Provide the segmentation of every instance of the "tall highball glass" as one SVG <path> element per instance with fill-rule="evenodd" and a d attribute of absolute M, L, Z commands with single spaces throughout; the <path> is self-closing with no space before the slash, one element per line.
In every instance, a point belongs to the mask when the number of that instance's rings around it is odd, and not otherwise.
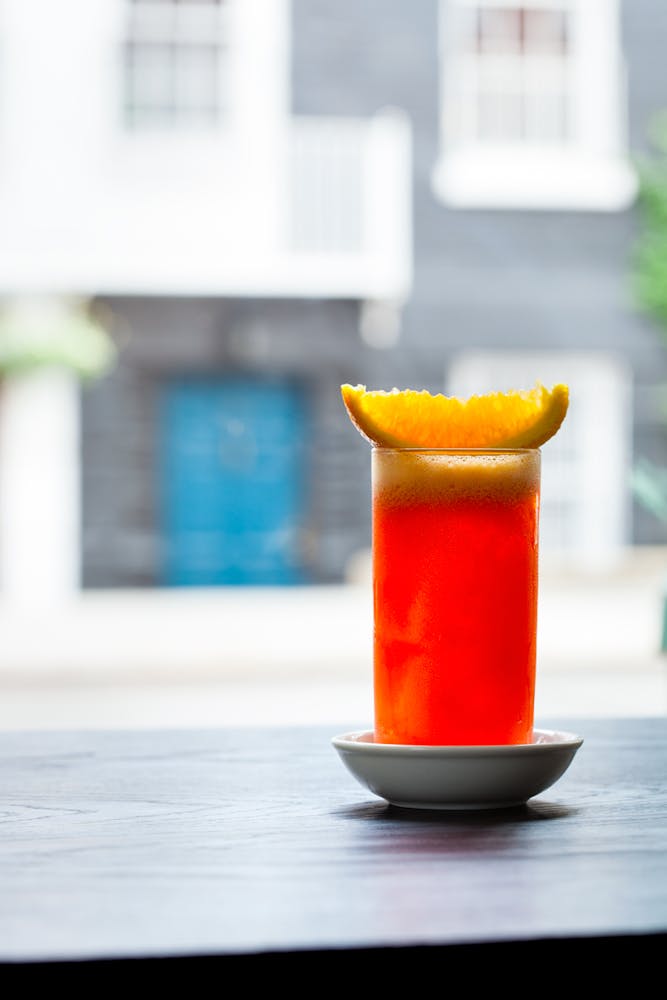
<path fill-rule="evenodd" d="M 539 450 L 437 450 L 373 448 L 372 453 L 372 543 L 374 619 L 374 732 L 377 743 L 443 745 L 498 745 L 529 743 L 533 735 L 538 591 L 538 546 L 541 456 Z"/>

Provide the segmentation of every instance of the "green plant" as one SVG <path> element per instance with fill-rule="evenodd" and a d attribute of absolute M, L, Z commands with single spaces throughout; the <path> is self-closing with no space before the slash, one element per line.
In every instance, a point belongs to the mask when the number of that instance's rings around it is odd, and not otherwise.
<path fill-rule="evenodd" d="M 20 374 L 50 367 L 59 367 L 71 371 L 84 380 L 94 379 L 106 373 L 115 361 L 116 349 L 112 339 L 101 319 L 83 303 L 29 299 L 7 303 L 0 311 L 0 375 Z"/>
<path fill-rule="evenodd" d="M 637 162 L 639 185 L 638 199 L 639 217 L 639 230 L 634 251 L 632 275 L 635 300 L 640 310 L 654 321 L 658 333 L 667 345 L 667 110 L 654 117 L 649 130 L 649 153 Z M 635 465 L 632 474 L 632 488 L 636 499 L 660 521 L 667 525 L 667 470 L 642 456 Z M 667 388 L 663 386 L 660 390 L 663 415 L 667 414 Z"/>
<path fill-rule="evenodd" d="M 652 153 L 638 162 L 639 190 L 640 231 L 635 250 L 634 283 L 636 298 L 640 308 L 655 320 L 662 336 L 667 340 L 667 111 L 657 116 L 650 129 L 649 134 Z"/>
<path fill-rule="evenodd" d="M 644 457 L 640 457 L 632 471 L 632 486 L 634 494 L 641 504 L 662 523 L 667 524 L 667 470 Z"/>

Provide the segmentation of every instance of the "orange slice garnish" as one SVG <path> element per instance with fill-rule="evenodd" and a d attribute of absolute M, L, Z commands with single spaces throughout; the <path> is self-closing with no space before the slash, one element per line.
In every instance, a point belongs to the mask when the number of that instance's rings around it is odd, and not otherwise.
<path fill-rule="evenodd" d="M 413 389 L 369 390 L 363 385 L 342 384 L 341 394 L 350 419 L 361 435 L 376 447 L 401 448 L 444 448 L 449 449 L 518 448 L 535 449 L 540 447 L 559 430 L 569 407 L 569 390 L 566 384 L 558 384 L 549 389 L 538 382 L 533 389 L 481 394 L 462 398 Z"/>

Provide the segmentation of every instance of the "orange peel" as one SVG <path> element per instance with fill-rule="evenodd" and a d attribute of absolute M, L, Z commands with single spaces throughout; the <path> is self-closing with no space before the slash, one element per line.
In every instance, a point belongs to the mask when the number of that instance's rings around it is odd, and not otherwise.
<path fill-rule="evenodd" d="M 398 448 L 467 449 L 538 449 L 555 435 L 563 423 L 569 404 L 569 387 L 561 383 L 548 388 L 538 381 L 532 389 L 480 394 L 462 398 L 412 389 L 370 390 L 364 385 L 342 384 L 341 389 L 342 398 L 351 421 L 361 435 L 375 447 Z"/>

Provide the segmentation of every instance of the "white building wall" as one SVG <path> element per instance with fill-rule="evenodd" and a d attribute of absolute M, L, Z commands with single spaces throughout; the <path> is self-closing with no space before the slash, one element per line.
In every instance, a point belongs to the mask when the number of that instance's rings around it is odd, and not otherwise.
<path fill-rule="evenodd" d="M 230 4 L 229 113 L 218 128 L 203 130 L 128 130 L 122 121 L 122 52 L 127 8 L 124 0 L 62 0 L 56 5 L 37 0 L 6 0 L 0 8 L 1 79 L 0 156 L 0 293 L 39 292 L 106 294 L 303 295 L 401 299 L 410 284 L 410 131 L 405 117 L 395 112 L 371 120 L 322 119 L 317 122 L 325 142 L 323 170 L 342 146 L 357 143 L 361 238 L 358 246 L 300 256 L 290 244 L 290 221 L 301 193 L 292 183 L 293 150 L 304 130 L 312 132 L 314 121 L 289 117 L 289 3 L 285 0 L 239 0 Z M 331 194 L 315 173 L 308 188 Z M 341 211 L 356 211 L 341 191 Z"/>
<path fill-rule="evenodd" d="M 0 595 L 5 606 L 52 606 L 76 594 L 79 586 L 79 387 L 76 379 L 63 369 L 45 369 L 35 373 L 14 376 L 4 379 L 0 388 Z"/>
<path fill-rule="evenodd" d="M 289 0 L 229 0 L 229 109 L 219 127 L 206 130 L 128 130 L 122 117 L 123 51 L 129 5 L 125 0 L 1 0 L 0 17 L 0 301 L 46 296 L 63 299 L 107 294 L 334 297 L 401 302 L 408 292 L 411 278 L 411 230 L 410 130 L 406 117 L 392 110 L 368 120 L 290 118 Z M 0 429 L 0 586 L 4 597 L 15 602 L 60 599 L 79 585 L 79 465 L 76 382 L 60 371 L 4 380 Z M 295 221 L 303 207 L 322 223 L 309 246 L 294 242 Z M 306 159 L 306 185 L 295 184 L 298 149 L 316 153 Z M 360 238 L 351 246 L 336 241 L 338 231 L 357 228 Z M 352 174 L 334 168 L 345 157 L 354 165 Z M 187 5 L 179 5 L 174 15 L 187 17 Z"/>

